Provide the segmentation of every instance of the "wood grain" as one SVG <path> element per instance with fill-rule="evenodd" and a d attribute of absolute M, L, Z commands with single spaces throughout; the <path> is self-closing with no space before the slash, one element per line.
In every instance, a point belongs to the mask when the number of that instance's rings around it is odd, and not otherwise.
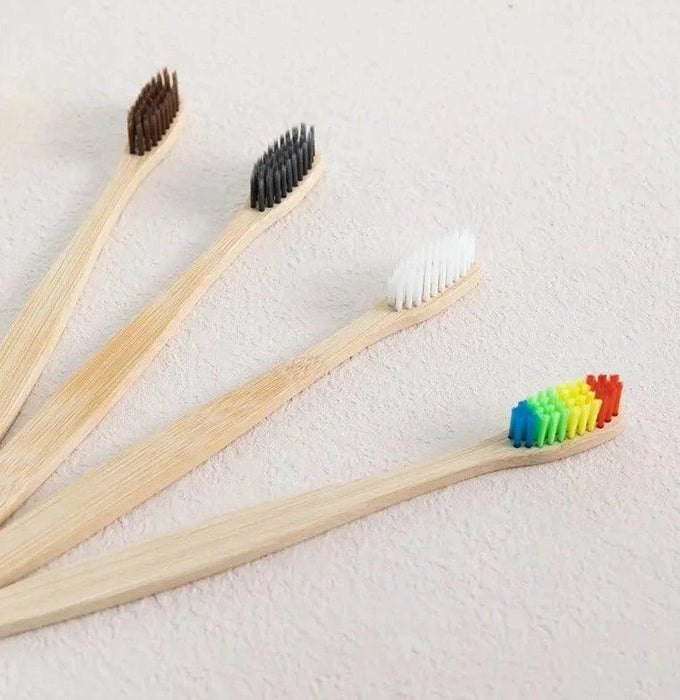
<path fill-rule="evenodd" d="M 110 460 L 74 481 L 29 512 L 15 519 L 0 531 L 0 585 L 5 585 L 27 574 L 87 538 L 183 476 L 261 421 L 291 398 L 349 358 L 386 336 L 430 318 L 445 309 L 476 285 L 481 275 L 480 267 L 476 262 L 468 275 L 436 298 L 411 310 L 395 311 L 385 302 L 381 302 L 361 317 L 309 349 L 293 360 L 192 411 L 150 437 L 138 441 Z"/>
<path fill-rule="evenodd" d="M 462 450 L 406 468 L 398 468 L 343 484 L 330 486 L 229 514 L 182 531 L 156 538 L 67 567 L 40 573 L 0 590 L 0 636 L 9 635 L 100 610 L 147 596 L 244 564 L 395 504 L 460 481 L 507 468 L 527 466 L 559 460 L 600 445 L 616 436 L 622 424 L 618 417 L 604 428 L 550 447 L 516 449 L 510 445 L 506 432 Z"/>
<path fill-rule="evenodd" d="M 0 439 L 4 436 L 16 417 L 44 368 L 70 317 L 102 248 L 109 234 L 124 208 L 142 181 L 163 159 L 177 140 L 183 118 L 181 107 L 171 127 L 157 147 L 142 157 L 124 152 L 111 179 L 86 219 L 30 296 L 0 346 Z"/>
<path fill-rule="evenodd" d="M 203 295 L 231 263 L 259 234 L 282 218 L 301 202 L 320 179 L 323 169 L 323 158 L 317 154 L 312 168 L 288 197 L 274 207 L 261 212 L 253 209 L 246 203 L 218 238 L 166 291 L 109 341 L 93 356 L 45 403 L 25 426 L 0 451 L 0 524 L 14 513 L 54 471 L 106 414 L 149 364 Z"/>

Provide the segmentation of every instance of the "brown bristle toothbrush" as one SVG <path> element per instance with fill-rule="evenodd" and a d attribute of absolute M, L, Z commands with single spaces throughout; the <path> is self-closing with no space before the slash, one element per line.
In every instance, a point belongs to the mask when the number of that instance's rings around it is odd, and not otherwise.
<path fill-rule="evenodd" d="M 176 72 L 171 77 L 166 68 L 144 86 L 128 114 L 128 143 L 108 184 L 86 219 L 28 299 L 0 346 L 0 440 L 12 424 L 45 366 L 70 317 L 105 241 L 124 208 L 143 180 L 164 158 L 177 140 L 183 116 L 183 106 L 179 95 Z"/>
<path fill-rule="evenodd" d="M 337 484 L 227 514 L 188 529 L 155 538 L 69 566 L 39 573 L 0 590 L 0 636 L 10 635 L 109 608 L 237 567 L 388 507 L 461 481 L 500 470 L 556 461 L 601 445 L 620 433 L 619 404 L 622 386 L 617 375 L 585 378 L 538 393 L 519 403 L 512 411 L 509 431 L 452 453 L 417 464 L 371 475 L 343 484 Z"/>
<path fill-rule="evenodd" d="M 475 286 L 480 278 L 480 266 L 475 260 L 474 238 L 466 231 L 426 248 L 398 266 L 388 283 L 388 296 L 362 316 L 291 360 L 185 415 L 150 437 L 139 440 L 113 458 L 74 481 L 31 510 L 15 519 L 0 531 L 0 586 L 14 581 L 84 540 L 180 478 L 260 422 L 287 401 L 349 358 L 385 337 L 424 321 L 444 310 Z"/>
<path fill-rule="evenodd" d="M 281 219 L 297 205 L 317 183 L 322 173 L 322 158 L 316 153 L 314 128 L 303 125 L 281 136 L 254 165 L 251 177 L 249 198 L 217 239 L 169 288 L 112 338 L 77 371 L 0 450 L 0 523 L 7 519 L 44 481 L 105 415 L 141 373 L 202 296 L 232 262 L 258 235 Z M 141 150 L 145 145 L 138 130 L 130 130 L 130 141 Z M 149 127 L 152 138 L 158 132 Z"/>

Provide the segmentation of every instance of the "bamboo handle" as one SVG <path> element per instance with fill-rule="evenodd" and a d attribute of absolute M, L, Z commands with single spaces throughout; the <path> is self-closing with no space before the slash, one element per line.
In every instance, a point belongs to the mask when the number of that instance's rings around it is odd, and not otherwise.
<path fill-rule="evenodd" d="M 87 614 L 154 594 L 239 566 L 393 505 L 460 481 L 502 469 L 554 461 L 599 445 L 613 438 L 620 430 L 620 418 L 602 429 L 551 447 L 528 449 L 511 447 L 505 433 L 457 452 L 409 467 L 395 469 L 344 484 L 331 486 L 228 514 L 183 531 L 159 537 L 68 567 L 40 573 L 0 590 L 0 636 L 13 634 L 74 617 Z"/>
<path fill-rule="evenodd" d="M 184 416 L 149 438 L 139 441 L 89 473 L 77 479 L 31 511 L 13 521 L 0 531 L 0 585 L 5 585 L 23 576 L 84 540 L 180 478 L 261 421 L 291 398 L 344 361 L 385 336 L 429 318 L 445 308 L 475 285 L 480 277 L 480 266 L 476 265 L 467 277 L 427 304 L 408 311 L 395 312 L 384 301 L 366 314 L 293 360 L 257 378 Z"/>
<path fill-rule="evenodd" d="M 164 157 L 177 139 L 183 118 L 183 109 L 180 109 L 171 127 L 159 145 L 144 156 L 123 154 L 111 179 L 86 219 L 28 299 L 0 346 L 0 439 L 4 436 L 16 417 L 44 368 L 70 317 L 102 248 L 109 234 L 127 203 L 143 180 Z"/>
<path fill-rule="evenodd" d="M 0 438 L 8 430 L 42 371 L 65 327 L 110 230 L 139 183 L 137 175 L 138 165 L 134 156 L 124 155 L 114 175 L 89 215 L 26 302 L 0 347 Z"/>
<path fill-rule="evenodd" d="M 281 204 L 264 212 L 253 210 L 246 204 L 212 246 L 200 256 L 171 287 L 101 348 L 60 390 L 47 401 L 30 421 L 0 450 L 0 524 L 23 504 L 106 414 L 143 371 L 207 290 L 246 246 L 263 231 L 286 215 L 314 187 L 322 172 L 322 158 L 317 154 L 314 165 L 302 182 Z"/>

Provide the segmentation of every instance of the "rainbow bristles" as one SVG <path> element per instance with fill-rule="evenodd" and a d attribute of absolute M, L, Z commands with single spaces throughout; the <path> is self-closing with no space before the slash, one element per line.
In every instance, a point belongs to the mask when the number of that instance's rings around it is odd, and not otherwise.
<path fill-rule="evenodd" d="M 541 391 L 519 402 L 511 413 L 509 437 L 514 447 L 551 445 L 602 427 L 618 414 L 623 385 L 617 374 L 609 375 L 591 375 Z"/>

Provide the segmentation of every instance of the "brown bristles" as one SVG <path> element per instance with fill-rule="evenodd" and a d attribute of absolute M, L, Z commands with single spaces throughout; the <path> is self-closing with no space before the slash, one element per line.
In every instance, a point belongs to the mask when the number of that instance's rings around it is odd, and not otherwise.
<path fill-rule="evenodd" d="M 173 121 L 179 109 L 179 98 L 177 76 L 176 72 L 170 74 L 165 67 L 143 87 L 137 99 L 128 112 L 128 136 L 129 152 L 140 156 L 153 149 L 163 137 Z"/>

